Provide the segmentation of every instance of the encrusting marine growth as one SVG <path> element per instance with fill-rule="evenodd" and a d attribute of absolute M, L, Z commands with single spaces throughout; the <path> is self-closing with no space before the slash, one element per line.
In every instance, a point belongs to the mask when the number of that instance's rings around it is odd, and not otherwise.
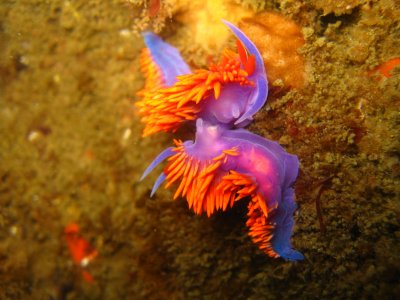
<path fill-rule="evenodd" d="M 250 236 L 263 252 L 272 257 L 281 257 L 288 260 L 303 260 L 303 255 L 292 248 L 290 240 L 294 224 L 293 215 L 296 208 L 293 185 L 298 174 L 299 163 L 296 156 L 288 153 L 277 143 L 261 137 L 242 128 L 252 121 L 253 115 L 265 104 L 268 93 L 268 83 L 263 61 L 258 50 L 245 34 L 229 22 L 223 21 L 238 38 L 238 53 L 229 50 L 225 50 L 220 61 L 206 69 L 197 70 L 192 73 L 177 50 L 152 33 L 143 33 L 147 48 L 143 51 L 141 59 L 142 70 L 146 77 L 145 88 L 137 94 L 141 97 L 137 104 L 145 125 L 144 136 L 161 131 L 174 131 L 184 122 L 193 122 L 196 126 L 195 141 L 185 141 L 175 140 L 175 146 L 166 149 L 153 161 L 143 174 L 142 179 L 147 176 L 161 161 L 167 160 L 167 166 L 155 182 L 151 195 L 153 195 L 161 184 L 166 181 L 166 188 L 176 183 L 178 187 L 173 198 L 182 197 L 186 199 L 190 208 L 197 214 L 204 212 L 209 216 L 218 210 L 226 210 L 242 199 L 249 199 L 247 221 Z"/>

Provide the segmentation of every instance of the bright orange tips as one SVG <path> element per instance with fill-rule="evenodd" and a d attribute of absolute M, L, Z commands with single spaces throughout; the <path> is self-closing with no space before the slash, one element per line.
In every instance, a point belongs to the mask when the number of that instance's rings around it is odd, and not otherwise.
<path fill-rule="evenodd" d="M 253 179 L 250 176 L 233 171 L 230 171 L 227 175 L 223 176 L 221 182 L 218 184 L 217 191 L 219 195 L 219 198 L 225 199 L 225 198 L 229 199 L 229 202 L 232 206 L 234 202 L 247 197 L 253 197 L 255 194 L 257 189 L 257 185 Z M 226 206 L 225 201 L 223 202 L 225 210 Z"/>
<path fill-rule="evenodd" d="M 247 225 L 250 229 L 249 235 L 261 250 L 272 257 L 279 257 L 279 255 L 273 251 L 271 243 L 272 233 L 274 226 L 268 223 L 268 214 L 269 210 L 263 197 L 258 191 L 258 187 L 255 181 L 251 176 L 234 171 L 224 171 L 220 168 L 230 157 L 239 155 L 237 148 L 222 151 L 220 155 L 208 160 L 202 161 L 187 154 L 182 141 L 174 140 L 176 146 L 173 151 L 177 153 L 168 159 L 169 163 L 164 170 L 167 182 L 166 189 L 176 182 L 180 181 L 177 189 L 174 195 L 174 199 L 180 197 L 186 197 L 189 206 L 196 214 L 200 214 L 204 211 L 209 216 L 217 210 L 225 210 L 232 207 L 236 201 L 249 197 L 250 199 Z"/>
<path fill-rule="evenodd" d="M 143 54 L 142 65 L 142 69 L 146 76 L 146 88 L 137 94 L 143 98 L 135 104 L 139 107 L 139 112 L 143 115 L 142 120 L 145 125 L 143 136 L 147 136 L 154 133 L 162 131 L 166 132 L 175 131 L 183 122 L 197 119 L 197 115 L 201 110 L 201 102 L 212 96 L 217 100 L 220 96 L 224 84 L 231 83 L 237 83 L 241 85 L 253 85 L 255 84 L 247 79 L 248 72 L 240 68 L 240 63 L 236 54 L 229 50 L 225 50 L 219 63 L 210 65 L 208 70 L 204 69 L 197 70 L 192 74 L 177 76 L 177 81 L 174 85 L 167 87 L 159 88 L 162 84 L 162 79 L 153 62 L 148 60 L 148 54 Z"/>
<path fill-rule="evenodd" d="M 176 146 L 173 151 L 177 153 L 168 159 L 169 163 L 164 170 L 167 181 L 166 188 L 179 180 L 180 182 L 174 196 L 174 200 L 180 196 L 186 197 L 189 207 L 193 209 L 196 214 L 200 214 L 205 210 L 209 216 L 217 209 L 225 210 L 229 204 L 232 206 L 235 199 L 229 194 L 219 188 L 219 184 L 223 175 L 228 172 L 219 169 L 222 164 L 225 163 L 230 156 L 237 156 L 238 152 L 236 148 L 229 149 L 221 152 L 221 154 L 213 158 L 203 161 L 191 156 L 186 153 L 182 142 L 175 140 Z"/>
<path fill-rule="evenodd" d="M 141 71 L 144 75 L 145 79 L 145 88 L 137 93 L 138 96 L 143 96 L 147 93 L 159 88 L 163 87 L 164 83 L 162 74 L 157 65 L 153 60 L 150 53 L 149 49 L 146 48 L 142 50 L 140 57 L 140 67 Z"/>
<path fill-rule="evenodd" d="M 258 194 L 253 197 L 249 203 L 248 208 L 248 219 L 246 224 L 249 228 L 249 235 L 252 239 L 255 244 L 265 253 L 271 257 L 276 258 L 280 255 L 274 251 L 272 246 L 271 241 L 273 234 L 274 225 L 269 223 L 266 214 L 265 216 L 263 210 L 259 204 L 264 202 L 261 195 Z"/>
<path fill-rule="evenodd" d="M 240 40 L 236 40 L 237 48 L 240 60 L 244 68 L 248 75 L 254 74 L 253 73 L 255 69 L 255 57 L 256 56 L 252 55 L 249 56 L 247 51 Z"/>

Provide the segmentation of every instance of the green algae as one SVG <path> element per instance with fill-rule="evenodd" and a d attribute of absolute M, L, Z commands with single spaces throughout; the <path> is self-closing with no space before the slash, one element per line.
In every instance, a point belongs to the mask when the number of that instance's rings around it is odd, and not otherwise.
<path fill-rule="evenodd" d="M 300 156 L 301 170 L 296 186 L 298 209 L 293 244 L 307 256 L 303 262 L 293 263 L 267 258 L 251 242 L 245 227 L 246 205 L 241 203 L 229 212 L 211 217 L 195 216 L 182 201 L 173 202 L 170 191 L 160 190 L 153 199 L 149 199 L 149 192 L 156 173 L 143 183 L 138 182 L 141 172 L 157 153 L 170 144 L 171 136 L 158 136 L 142 139 L 140 125 L 132 104 L 135 93 L 144 83 L 138 69 L 138 55 L 143 42 L 131 32 L 142 10 L 124 1 L 4 1 L 0 6 L 0 100 L 0 159 L 0 299 L 273 299 L 277 298 L 324 299 L 393 298 L 399 294 L 400 263 L 399 144 L 399 71 L 394 69 L 393 77 L 382 80 L 367 76 L 367 72 L 388 59 L 399 56 L 400 8 L 395 1 L 340 1 L 347 10 L 343 13 L 331 5 L 336 1 L 268 1 L 264 6 L 287 15 L 301 25 L 307 42 L 301 50 L 307 61 L 307 86 L 301 90 L 281 91 L 271 95 L 267 106 L 257 115 L 250 129 L 258 134 L 278 141 L 290 152 Z M 85 236 L 100 254 L 88 268 L 97 281 L 93 284 L 84 283 L 78 268 L 72 264 L 63 236 L 63 229 L 69 222 L 78 222 Z M 181 37 L 185 29 L 173 24 L 167 33 L 182 47 L 190 47 Z M 246 6 L 259 7 L 261 1 L 240 1 Z M 316 205 L 320 201 L 323 224 L 319 223 Z M 193 51 L 190 61 L 204 61 Z"/>

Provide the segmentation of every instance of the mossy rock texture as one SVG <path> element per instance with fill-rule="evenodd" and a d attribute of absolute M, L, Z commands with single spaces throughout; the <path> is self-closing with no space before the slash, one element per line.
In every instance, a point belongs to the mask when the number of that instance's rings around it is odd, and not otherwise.
<path fill-rule="evenodd" d="M 143 78 L 139 70 L 139 54 L 144 42 L 135 32 L 139 23 L 144 27 L 152 25 L 147 13 L 147 1 L 86 1 L 4 0 L 0 5 L 0 299 L 394 299 L 400 295 L 400 181 L 399 143 L 400 71 L 396 67 L 388 79 L 370 71 L 391 58 L 400 57 L 400 4 L 397 0 L 365 1 L 276 0 L 270 1 L 230 1 L 259 13 L 266 9 L 285 16 L 300 25 L 306 43 L 299 50 L 305 61 L 305 85 L 298 89 L 272 88 L 267 104 L 256 116 L 248 130 L 279 142 L 289 152 L 298 155 L 301 165 L 295 188 L 299 208 L 295 215 L 294 246 L 305 255 L 305 260 L 293 263 L 267 257 L 249 239 L 245 223 L 247 203 L 240 203 L 226 213 L 218 213 L 210 218 L 194 215 L 183 200 L 172 201 L 173 190 L 160 189 L 153 198 L 148 197 L 157 172 L 139 183 L 143 170 L 161 150 L 171 145 L 173 136 L 168 134 L 141 138 L 142 127 L 134 105 L 135 93 L 143 87 Z M 167 1 L 161 1 L 162 17 L 156 20 L 161 36 L 178 47 L 192 66 L 205 67 L 205 51 L 188 51 L 194 47 L 186 23 L 179 18 L 190 8 L 190 1 Z M 72 222 L 79 224 L 82 234 L 100 254 L 86 267 L 96 281 L 90 283 L 83 280 L 80 267 L 73 264 L 64 235 L 64 228 Z M 178 134 L 191 138 L 193 134 L 190 128 Z"/>

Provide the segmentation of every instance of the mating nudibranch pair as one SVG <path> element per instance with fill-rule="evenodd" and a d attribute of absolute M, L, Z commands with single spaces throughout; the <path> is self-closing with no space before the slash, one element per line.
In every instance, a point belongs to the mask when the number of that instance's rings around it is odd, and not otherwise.
<path fill-rule="evenodd" d="M 209 216 L 217 210 L 225 210 L 244 198 L 250 199 L 248 206 L 248 219 L 249 235 L 262 251 L 272 257 L 281 257 L 288 260 L 303 260 L 303 255 L 292 248 L 290 240 L 294 223 L 293 216 L 296 209 L 293 185 L 297 177 L 299 165 L 297 157 L 288 153 L 277 143 L 254 134 L 242 128 L 250 122 L 253 116 L 265 103 L 268 93 L 268 84 L 262 57 L 253 43 L 237 28 L 228 22 L 224 22 L 238 38 L 238 54 L 226 49 L 219 62 L 210 66 L 208 70 L 202 69 L 192 73 L 177 50 L 152 33 L 143 33 L 147 48 L 143 51 L 141 59 L 142 70 L 146 77 L 145 88 L 137 94 L 143 98 L 137 103 L 145 125 L 144 136 L 161 131 L 174 131 L 184 122 L 196 122 L 196 141 L 185 141 L 175 140 L 175 147 L 171 147 L 163 151 L 144 172 L 142 179 L 164 160 L 169 162 L 154 184 L 151 196 L 165 180 L 167 188 L 175 182 L 178 186 L 173 198 L 182 197 L 186 198 L 189 206 L 197 214 L 204 212 Z"/>

